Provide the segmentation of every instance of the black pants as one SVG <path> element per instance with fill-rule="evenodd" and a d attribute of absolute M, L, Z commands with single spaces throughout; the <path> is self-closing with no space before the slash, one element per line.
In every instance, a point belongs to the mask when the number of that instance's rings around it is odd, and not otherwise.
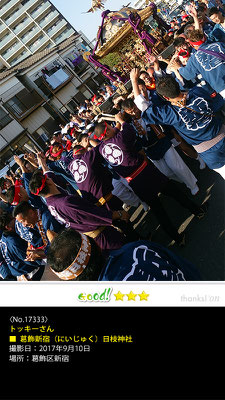
<path fill-rule="evenodd" d="M 178 231 L 174 226 L 167 213 L 161 203 L 159 197 L 155 197 L 154 199 L 149 202 L 152 211 L 158 220 L 160 224 L 167 234 L 176 241 L 179 237 Z M 197 215 L 200 211 L 200 206 L 197 205 L 191 200 L 181 191 L 179 187 L 174 181 L 170 180 L 166 186 L 162 189 L 161 193 L 165 195 L 173 198 L 186 209 L 190 210 L 193 214 Z"/>
<path fill-rule="evenodd" d="M 130 221 L 126 222 L 118 219 L 113 221 L 113 225 L 121 229 L 124 234 L 125 234 L 126 238 L 126 242 L 131 242 L 139 240 L 139 236 L 135 231 L 133 228 L 132 224 Z"/>

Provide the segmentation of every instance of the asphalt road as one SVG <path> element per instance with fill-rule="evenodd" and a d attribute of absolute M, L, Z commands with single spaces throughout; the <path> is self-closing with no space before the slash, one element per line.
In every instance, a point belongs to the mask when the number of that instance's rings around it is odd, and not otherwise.
<path fill-rule="evenodd" d="M 177 183 L 187 195 L 199 204 L 203 204 L 207 200 L 209 205 L 207 213 L 202 220 L 198 220 L 185 209 L 169 197 L 161 196 L 162 203 L 167 210 L 169 215 L 174 222 L 175 226 L 179 227 L 179 232 L 185 230 L 186 236 L 186 245 L 181 248 L 176 245 L 161 228 L 153 214 L 149 211 L 144 213 L 141 205 L 136 211 L 133 207 L 130 211 L 132 215 L 131 219 L 134 223 L 135 229 L 147 238 L 149 238 L 149 233 L 152 232 L 152 241 L 157 242 L 169 247 L 173 252 L 192 262 L 199 270 L 204 281 L 225 281 L 225 186 L 223 178 L 217 173 L 207 167 L 203 170 L 199 170 L 199 163 L 180 152 L 179 153 L 192 171 L 198 180 L 199 192 L 196 196 L 192 196 L 184 184 Z"/>

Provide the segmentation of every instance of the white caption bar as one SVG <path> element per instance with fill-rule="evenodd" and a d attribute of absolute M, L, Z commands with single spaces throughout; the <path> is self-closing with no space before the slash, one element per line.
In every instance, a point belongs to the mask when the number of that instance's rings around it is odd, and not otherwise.
<path fill-rule="evenodd" d="M 26 306 L 41 307 L 45 306 L 54 307 L 61 307 L 109 306 L 155 307 L 160 306 L 179 306 L 183 307 L 202 306 L 211 306 L 216 307 L 225 306 L 225 282 L 212 282 L 202 283 L 194 282 L 190 283 L 184 282 L 180 283 L 174 282 L 175 283 L 154 282 L 150 283 L 134 282 L 130 283 L 114 282 L 59 282 L 55 283 L 17 282 L 10 283 L 6 282 L 1 282 L 0 287 L 0 307 L 28 307 Z"/>

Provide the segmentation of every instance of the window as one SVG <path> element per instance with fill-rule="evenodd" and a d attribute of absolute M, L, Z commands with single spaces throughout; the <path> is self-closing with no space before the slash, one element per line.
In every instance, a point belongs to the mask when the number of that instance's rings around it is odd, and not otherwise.
<path fill-rule="evenodd" d="M 12 119 L 1 107 L 0 110 L 0 129 L 4 128 L 4 127 L 12 121 Z"/>
<path fill-rule="evenodd" d="M 10 35 L 11 34 L 6 34 L 0 41 L 0 45 L 2 45 L 2 42 L 6 40 Z"/>
<path fill-rule="evenodd" d="M 16 96 L 13 97 L 13 98 L 9 100 L 6 104 L 10 107 L 13 113 L 18 115 L 19 116 L 26 112 L 26 108 Z"/>
<path fill-rule="evenodd" d="M 42 127 L 41 127 L 37 129 L 37 132 L 39 136 L 40 136 L 43 141 L 47 141 L 49 138 L 45 131 Z"/>
<path fill-rule="evenodd" d="M 53 133 L 57 130 L 59 130 L 59 125 L 56 121 L 55 119 L 51 118 L 49 118 L 42 126 L 41 128 L 44 129 L 45 133 L 46 133 L 51 137 Z"/>
<path fill-rule="evenodd" d="M 58 41 L 60 41 L 60 39 L 64 37 L 66 40 L 67 37 L 66 36 L 67 32 L 71 29 L 67 28 L 61 33 L 61 34 L 57 36 L 54 40 L 57 44 Z"/>
<path fill-rule="evenodd" d="M 74 69 L 73 67 L 75 73 L 79 76 L 82 75 L 89 66 L 89 65 L 84 59 L 82 62 L 76 65 L 74 65 Z"/>
<path fill-rule="evenodd" d="M 37 13 L 38 10 L 42 9 L 42 7 L 46 2 L 47 1 L 42 1 L 42 4 L 37 7 L 36 8 L 32 10 L 31 16 L 33 17 L 33 14 Z"/>
<path fill-rule="evenodd" d="M 63 18 L 59 17 L 56 22 L 47 29 L 47 34 L 49 34 L 50 33 L 51 35 L 51 31 L 52 31 L 61 23 L 62 19 Z"/>
<path fill-rule="evenodd" d="M 85 70 L 85 69 L 89 67 L 89 63 L 85 61 L 79 49 L 74 49 L 74 51 L 73 52 L 68 54 L 64 60 L 72 67 L 74 71 L 78 76 L 82 74 Z"/>
<path fill-rule="evenodd" d="M 78 92 L 73 98 L 75 101 L 76 102 L 79 104 L 81 103 L 85 103 L 83 102 L 87 99 L 86 98 L 81 92 Z"/>
<path fill-rule="evenodd" d="M 77 108 L 77 105 L 78 107 L 80 103 L 78 103 L 80 102 L 75 100 L 77 99 L 74 99 L 70 101 L 67 105 L 71 109 L 72 113 L 76 112 Z"/>
<path fill-rule="evenodd" d="M 34 81 L 34 82 L 44 94 L 50 98 L 52 97 L 52 92 L 50 90 L 43 81 L 44 78 L 43 77 L 39 77 L 39 78 Z"/>
<path fill-rule="evenodd" d="M 48 11 L 48 14 L 38 22 L 38 24 L 42 24 L 46 22 L 51 19 L 52 15 L 52 13 L 53 9 L 51 7 Z"/>
<path fill-rule="evenodd" d="M 99 88 L 99 87 L 93 79 L 89 79 L 87 83 L 86 82 L 86 87 L 87 85 L 89 89 L 90 88 L 95 94 Z"/>
<path fill-rule="evenodd" d="M 28 3 L 29 0 L 22 0 L 21 3 L 22 7 L 23 6 L 27 3 Z"/>
<path fill-rule="evenodd" d="M 42 99 L 39 95 L 35 90 L 29 91 L 25 88 L 23 90 L 18 93 L 5 103 L 5 107 L 11 111 L 16 117 L 20 117 L 24 114 L 42 101 Z"/>

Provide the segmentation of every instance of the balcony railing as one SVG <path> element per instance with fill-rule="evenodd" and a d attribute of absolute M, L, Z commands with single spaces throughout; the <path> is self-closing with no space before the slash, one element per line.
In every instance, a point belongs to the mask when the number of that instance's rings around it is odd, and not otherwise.
<path fill-rule="evenodd" d="M 75 33 L 74 32 L 74 31 L 71 27 L 70 29 L 63 31 L 58 37 L 54 39 L 55 43 L 57 43 L 57 44 L 62 42 L 64 40 L 68 38 Z"/>
<path fill-rule="evenodd" d="M 30 47 L 29 45 L 29 49 L 32 53 L 37 51 L 37 49 L 41 47 L 47 40 L 49 40 L 47 36 L 45 36 L 36 42 L 34 42 Z"/>
<path fill-rule="evenodd" d="M 3 58 L 8 59 L 13 55 L 24 46 L 20 43 L 18 43 L 15 45 L 4 53 L 3 52 L 2 57 L 5 57 Z"/>
<path fill-rule="evenodd" d="M 5 21 L 7 25 L 9 25 L 22 15 L 24 15 L 22 14 L 39 0 L 29 0 L 25 5 L 20 8 L 15 12 L 8 18 Z"/>
<path fill-rule="evenodd" d="M 14 37 L 15 39 L 15 35 L 12 34 L 14 33 L 10 33 L 1 40 L 0 41 L 0 48 L 2 49 L 6 44 L 10 43 L 10 42 Z"/>
<path fill-rule="evenodd" d="M 1 24 L 0 27 L 0 34 L 2 32 L 6 29 L 8 29 L 8 28 L 5 24 Z"/>
<path fill-rule="evenodd" d="M 31 17 L 35 19 L 36 18 L 39 16 L 46 10 L 51 6 L 51 5 L 48 1 L 46 2 L 41 6 L 36 9 L 36 10 L 31 13 L 30 12 Z"/>
<path fill-rule="evenodd" d="M 29 51 L 25 51 L 24 53 L 18 56 L 14 59 L 13 58 L 10 62 L 11 66 L 12 66 L 20 62 L 26 58 L 27 57 L 31 55 Z"/>
<path fill-rule="evenodd" d="M 64 26 L 68 23 L 64 20 L 61 21 L 50 29 L 50 30 L 47 31 L 47 34 L 52 37 L 54 35 Z"/>
<path fill-rule="evenodd" d="M 42 28 L 53 21 L 55 17 L 56 18 L 59 14 L 59 12 L 55 10 L 55 11 L 50 12 L 44 19 L 37 23 L 42 27 Z"/>
<path fill-rule="evenodd" d="M 27 43 L 30 39 L 34 38 L 35 35 L 39 32 L 40 32 L 40 31 L 39 27 L 35 26 L 32 31 L 28 33 L 23 37 L 21 37 L 21 39 L 23 43 Z"/>
<path fill-rule="evenodd" d="M 25 20 L 15 27 L 15 28 L 16 29 L 12 28 L 15 34 L 17 35 L 23 31 L 26 27 L 32 23 L 33 23 L 33 20 L 32 19 L 27 17 Z"/>
<path fill-rule="evenodd" d="M 5 6 L 3 6 L 0 10 L 0 16 L 4 15 L 4 13 L 8 11 L 12 7 L 20 1 L 18 0 L 10 0 L 12 1 L 8 1 Z"/>

